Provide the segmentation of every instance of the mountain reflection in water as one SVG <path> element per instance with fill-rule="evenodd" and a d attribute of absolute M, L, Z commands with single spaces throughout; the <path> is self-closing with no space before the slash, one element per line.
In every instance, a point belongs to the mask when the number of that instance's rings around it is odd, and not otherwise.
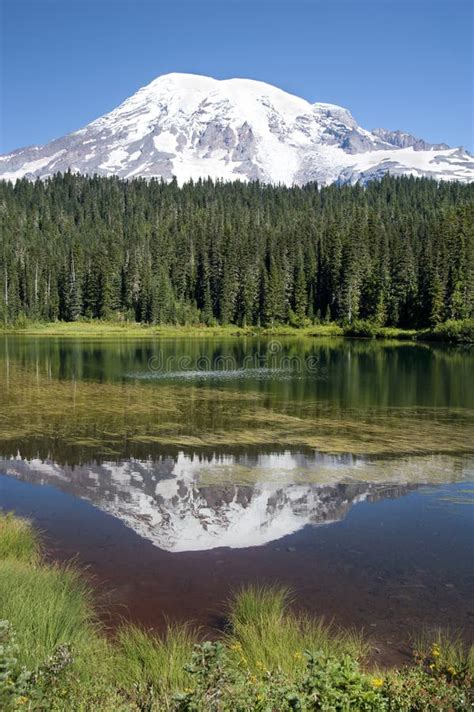
<path fill-rule="evenodd" d="M 417 457 L 388 460 L 369 460 L 351 456 L 307 455 L 289 452 L 249 455 L 194 457 L 181 452 L 177 456 L 146 460 L 131 459 L 116 463 L 108 462 L 70 467 L 46 460 L 14 458 L 0 460 L 0 472 L 27 482 L 50 485 L 89 501 L 100 509 L 111 514 L 158 547 L 169 552 L 200 551 L 221 547 L 240 548 L 263 545 L 294 533 L 309 525 L 316 526 L 341 520 L 357 502 L 399 497 L 423 485 L 466 479 L 474 470 L 472 457 L 454 458 L 446 456 Z"/>

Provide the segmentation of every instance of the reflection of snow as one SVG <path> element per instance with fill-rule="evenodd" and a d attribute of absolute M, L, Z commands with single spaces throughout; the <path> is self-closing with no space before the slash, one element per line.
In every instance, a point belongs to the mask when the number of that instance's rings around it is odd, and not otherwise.
<path fill-rule="evenodd" d="M 112 462 L 72 468 L 38 460 L 23 461 L 20 457 L 0 461 L 0 471 L 37 484 L 51 484 L 80 497 L 87 499 L 100 508 L 112 514 L 160 548 L 173 552 L 210 549 L 223 546 L 236 548 L 262 545 L 295 532 L 309 524 L 316 525 L 342 519 L 352 506 L 367 499 L 401 495 L 417 484 L 461 478 L 474 470 L 472 461 L 436 456 L 382 462 L 338 456 L 296 454 L 285 452 L 252 456 L 213 456 L 205 460 L 180 453 L 177 458 L 165 457 L 159 460 Z"/>

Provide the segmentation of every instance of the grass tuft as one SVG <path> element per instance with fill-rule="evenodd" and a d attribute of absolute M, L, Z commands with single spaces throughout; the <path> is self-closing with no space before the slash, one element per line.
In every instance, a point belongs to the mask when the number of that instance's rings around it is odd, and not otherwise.
<path fill-rule="evenodd" d="M 119 629 L 116 641 L 116 656 L 114 666 L 117 684 L 122 685 L 128 689 L 139 687 L 150 689 L 164 698 L 168 698 L 177 690 L 191 685 L 191 677 L 185 668 L 191 659 L 194 647 L 198 640 L 198 633 L 188 625 L 179 625 L 170 623 L 165 633 L 161 637 L 134 625 L 128 624 Z"/>
<path fill-rule="evenodd" d="M 292 612 L 290 608 L 292 598 L 290 590 L 284 586 L 266 587 L 251 587 L 239 591 L 230 602 L 228 614 L 230 629 L 226 637 L 226 642 L 235 662 L 256 673 L 264 669 L 271 671 L 280 670 L 287 674 L 298 676 L 304 674 L 306 662 L 303 654 L 305 650 L 320 651 L 328 655 L 337 655 L 349 654 L 359 660 L 365 657 L 369 650 L 368 645 L 359 634 L 351 631 L 340 632 L 322 618 L 315 618 Z"/>
<path fill-rule="evenodd" d="M 424 631 L 415 639 L 413 647 L 416 653 L 421 659 L 428 660 L 432 659 L 437 665 L 447 669 L 453 669 L 458 670 L 464 668 L 474 678 L 474 645 L 467 646 L 460 634 L 449 630 L 439 629 L 431 632 Z"/>
<path fill-rule="evenodd" d="M 40 548 L 38 537 L 27 520 L 15 517 L 12 513 L 8 513 L 4 514 L 0 513 L 0 561 L 6 559 L 14 559 L 20 561 L 32 563 L 38 561 Z"/>
<path fill-rule="evenodd" d="M 32 566 L 24 562 L 11 559 L 0 560 L 0 619 L 8 620 L 15 631 L 18 644 L 22 652 L 21 663 L 32 669 L 40 665 L 53 654 L 56 648 L 63 644 L 71 645 L 75 652 L 76 662 L 79 668 L 88 666 L 90 656 L 95 653 L 98 640 L 98 627 L 95 614 L 93 610 L 91 592 L 80 573 L 72 568 L 49 565 Z"/>

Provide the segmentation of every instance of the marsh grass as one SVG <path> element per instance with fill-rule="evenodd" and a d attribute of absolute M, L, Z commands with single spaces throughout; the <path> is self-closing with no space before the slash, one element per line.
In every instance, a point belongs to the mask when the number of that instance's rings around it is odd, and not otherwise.
<path fill-rule="evenodd" d="M 350 325 L 343 327 L 343 335 L 350 337 L 373 338 L 384 339 L 407 340 L 413 340 L 420 332 L 414 329 L 409 330 L 392 327 L 383 327 L 373 322 L 365 320 L 356 320 Z"/>
<path fill-rule="evenodd" d="M 150 687 L 157 693 L 165 696 L 182 686 L 187 678 L 184 668 L 198 639 L 197 631 L 185 625 L 169 625 L 166 633 L 161 637 L 148 633 L 136 626 L 125 624 L 120 628 L 115 642 L 106 638 L 96 612 L 97 604 L 90 586 L 79 570 L 73 565 L 48 564 L 42 560 L 38 537 L 30 523 L 11 514 L 0 515 L 0 620 L 7 620 L 13 629 L 18 646 L 20 663 L 32 671 L 40 668 L 62 644 L 71 648 L 73 656 L 73 673 L 69 682 L 68 694 L 80 706 L 84 704 L 87 710 L 96 695 L 110 694 L 113 698 L 116 690 L 124 689 L 132 692 Z"/>
<path fill-rule="evenodd" d="M 40 548 L 38 538 L 32 529 L 31 523 L 23 519 L 15 517 L 12 512 L 4 514 L 0 513 L 0 560 L 12 559 L 29 563 L 33 563 L 38 560 Z"/>
<path fill-rule="evenodd" d="M 98 635 L 98 625 L 92 606 L 91 591 L 77 571 L 70 567 L 42 564 L 32 566 L 26 562 L 7 559 L 0 561 L 0 617 L 9 621 L 16 632 L 17 639 L 23 654 L 23 663 L 29 667 L 36 667 L 49 657 L 60 644 L 70 644 L 75 651 L 77 666 L 82 669 L 87 668 L 89 655 L 97 652 L 97 647 L 101 647 Z"/>
<path fill-rule="evenodd" d="M 302 676 L 306 668 L 305 650 L 320 651 L 326 655 L 340 656 L 346 654 L 361 662 L 368 654 L 369 646 L 358 633 L 351 631 L 340 631 L 322 618 L 315 618 L 302 613 L 295 613 L 292 609 L 292 597 L 290 589 L 282 586 L 250 586 L 237 592 L 229 603 L 228 612 L 229 629 L 225 638 L 227 646 L 234 663 L 258 675 L 265 671 L 273 672 L 279 670 L 291 676 Z"/>
<path fill-rule="evenodd" d="M 52 655 L 57 647 L 63 644 L 71 645 L 75 652 L 75 667 L 78 673 L 87 676 L 91 657 L 105 663 L 108 644 L 99 634 L 100 629 L 94 608 L 92 590 L 78 570 L 72 566 L 63 566 L 45 563 L 41 557 L 41 548 L 38 535 L 29 522 L 9 514 L 0 514 L 0 619 L 8 620 L 14 630 L 21 653 L 21 663 L 30 668 L 36 668 Z"/>
<path fill-rule="evenodd" d="M 192 685 L 191 675 L 185 669 L 191 659 L 194 647 L 199 639 L 198 631 L 187 625 L 177 625 L 169 623 L 166 631 L 161 637 L 134 625 L 127 624 L 119 629 L 116 639 L 114 674 L 118 685 L 123 685 L 127 688 L 140 687 L 153 690 L 164 698 L 169 699 L 175 691 Z"/>
<path fill-rule="evenodd" d="M 343 328 L 336 324 L 320 324 L 299 328 L 288 325 L 277 325 L 273 327 L 240 327 L 236 325 L 226 325 L 210 326 L 203 324 L 173 325 L 155 325 L 124 321 L 92 320 L 83 319 L 75 322 L 40 322 L 28 321 L 15 325 L 0 326 L 0 332 L 39 336 L 51 336 L 93 338 L 121 337 L 148 338 L 204 337 L 267 336 L 342 336 Z"/>
<path fill-rule="evenodd" d="M 474 337 L 474 319 L 457 320 L 449 320 L 431 329 L 404 329 L 393 327 L 384 327 L 370 321 L 358 320 L 349 325 L 342 326 L 336 323 L 307 325 L 302 327 L 297 327 L 287 324 L 280 324 L 273 327 L 242 327 L 235 325 L 226 325 L 208 326 L 204 324 L 172 325 L 157 325 L 123 321 L 95 320 L 84 319 L 74 322 L 39 322 L 24 320 L 15 325 L 0 325 L 0 332 L 40 336 L 51 336 L 91 338 L 124 337 L 143 338 L 158 337 L 162 338 L 189 337 L 279 336 L 291 336 L 298 337 L 341 336 L 398 340 L 418 340 L 473 343 Z"/>

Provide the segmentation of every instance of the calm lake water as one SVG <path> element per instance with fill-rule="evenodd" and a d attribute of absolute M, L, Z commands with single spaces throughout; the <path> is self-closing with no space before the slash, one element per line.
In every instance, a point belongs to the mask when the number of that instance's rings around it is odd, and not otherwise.
<path fill-rule="evenodd" d="M 192 620 L 210 628 L 219 624 L 228 592 L 247 582 L 282 582 L 293 587 L 298 605 L 341 623 L 365 628 L 385 659 L 404 657 L 410 633 L 423 626 L 461 628 L 466 639 L 474 633 L 474 355 L 470 347 L 334 339 L 208 338 L 95 340 L 70 338 L 2 336 L 0 348 L 0 507 L 31 517 L 44 532 L 50 555 L 63 561 L 76 554 L 108 596 L 108 611 L 157 627 L 167 619 Z"/>

